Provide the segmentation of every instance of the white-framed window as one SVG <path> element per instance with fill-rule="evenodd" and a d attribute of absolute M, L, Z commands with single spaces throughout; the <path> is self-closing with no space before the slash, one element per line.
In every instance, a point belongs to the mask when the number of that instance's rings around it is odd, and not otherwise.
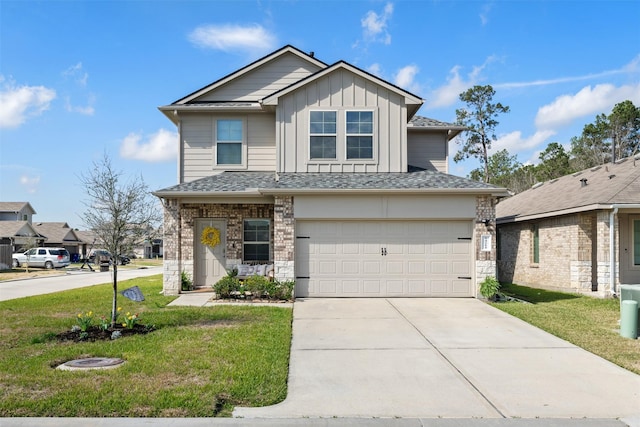
<path fill-rule="evenodd" d="M 242 166 L 244 163 L 243 159 L 244 149 L 244 123 L 242 119 L 233 119 L 220 119 L 216 120 L 215 137 L 215 162 L 216 166 Z"/>
<path fill-rule="evenodd" d="M 245 219 L 243 222 L 243 261 L 270 261 L 270 219 Z"/>
<path fill-rule="evenodd" d="M 337 111 L 310 111 L 310 140 L 309 144 L 310 150 L 310 159 L 336 159 L 337 122 Z"/>
<path fill-rule="evenodd" d="M 369 160 L 373 159 L 373 111 L 346 111 L 346 118 L 345 122 L 346 128 L 346 159 L 364 159 Z"/>

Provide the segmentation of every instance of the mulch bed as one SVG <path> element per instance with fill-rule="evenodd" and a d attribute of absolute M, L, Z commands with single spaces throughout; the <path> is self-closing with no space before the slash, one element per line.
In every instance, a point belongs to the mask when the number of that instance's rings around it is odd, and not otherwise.
<path fill-rule="evenodd" d="M 58 334 L 54 337 L 61 342 L 67 341 L 80 342 L 91 342 L 103 340 L 111 340 L 114 331 L 118 331 L 120 334 L 120 338 L 133 335 L 144 334 L 150 333 L 156 329 L 153 325 L 149 326 L 140 324 L 137 324 L 131 329 L 119 326 L 105 330 L 97 326 L 92 326 L 88 328 L 86 332 L 71 330 Z"/>

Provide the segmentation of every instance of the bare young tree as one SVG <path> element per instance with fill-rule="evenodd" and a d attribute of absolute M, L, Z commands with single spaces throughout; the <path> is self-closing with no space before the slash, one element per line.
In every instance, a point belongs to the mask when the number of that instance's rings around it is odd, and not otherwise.
<path fill-rule="evenodd" d="M 111 326 L 115 326 L 117 315 L 117 305 L 118 285 L 117 281 L 118 263 L 120 257 L 145 240 L 148 234 L 148 230 L 155 228 L 161 217 L 160 209 L 156 208 L 157 202 L 148 189 L 141 176 L 125 179 L 121 171 L 115 171 L 109 158 L 106 154 L 100 162 L 94 162 L 92 167 L 87 173 L 80 176 L 80 181 L 86 192 L 88 199 L 84 203 L 88 210 L 83 214 L 83 219 L 87 227 L 92 230 L 105 249 L 111 253 L 113 265 L 113 295 L 111 317 Z"/>
<path fill-rule="evenodd" d="M 489 85 L 483 86 L 477 85 L 458 95 L 459 99 L 466 104 L 466 108 L 456 109 L 457 123 L 466 127 L 464 133 L 466 140 L 461 137 L 457 139 L 458 144 L 463 142 L 462 146 L 453 158 L 456 163 L 470 157 L 477 158 L 484 169 L 483 177 L 485 182 L 490 182 L 492 177 L 489 165 L 488 151 L 491 147 L 491 143 L 496 140 L 495 129 L 498 124 L 497 118 L 499 114 L 508 113 L 510 110 L 508 106 L 504 106 L 500 103 L 493 103 L 494 89 Z"/>

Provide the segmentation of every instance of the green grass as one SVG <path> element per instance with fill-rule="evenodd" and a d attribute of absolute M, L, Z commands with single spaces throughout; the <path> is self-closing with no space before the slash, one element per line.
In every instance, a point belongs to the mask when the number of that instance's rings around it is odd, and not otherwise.
<path fill-rule="evenodd" d="M 0 302 L 3 325 L 0 329 L 0 416 L 139 417 L 196 417 L 229 416 L 234 406 L 258 406 L 274 404 L 285 399 L 291 332 L 292 309 L 279 307 L 166 307 L 173 298 L 160 295 L 162 284 L 160 275 L 120 282 L 120 290 L 137 284 L 147 299 L 138 304 L 119 295 L 119 304 L 124 310 L 139 313 L 141 324 L 154 325 L 159 329 L 149 334 L 126 337 L 109 342 L 61 343 L 51 338 L 73 326 L 77 313 L 91 310 L 98 315 L 107 315 L 110 310 L 112 293 L 110 284 L 95 286 L 52 294 Z M 72 359 L 91 356 L 123 358 L 126 362 L 121 368 L 103 371 L 61 371 L 53 368 L 59 364 Z"/>
<path fill-rule="evenodd" d="M 495 307 L 608 360 L 635 373 L 640 374 L 640 340 L 625 339 L 619 335 L 620 303 L 618 299 L 600 299 L 586 296 L 536 289 L 510 284 L 501 286 L 500 292 L 532 303 L 507 302 L 491 303 Z"/>

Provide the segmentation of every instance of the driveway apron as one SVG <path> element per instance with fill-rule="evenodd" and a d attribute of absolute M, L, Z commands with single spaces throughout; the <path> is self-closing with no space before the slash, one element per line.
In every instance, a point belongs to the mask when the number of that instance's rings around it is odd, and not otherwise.
<path fill-rule="evenodd" d="M 233 416 L 251 418 L 322 417 L 516 418 L 614 418 L 640 415 L 640 376 L 636 375 L 475 299 L 400 299 L 302 299 L 295 302 L 287 399 L 280 404 L 259 408 L 236 408 Z"/>

